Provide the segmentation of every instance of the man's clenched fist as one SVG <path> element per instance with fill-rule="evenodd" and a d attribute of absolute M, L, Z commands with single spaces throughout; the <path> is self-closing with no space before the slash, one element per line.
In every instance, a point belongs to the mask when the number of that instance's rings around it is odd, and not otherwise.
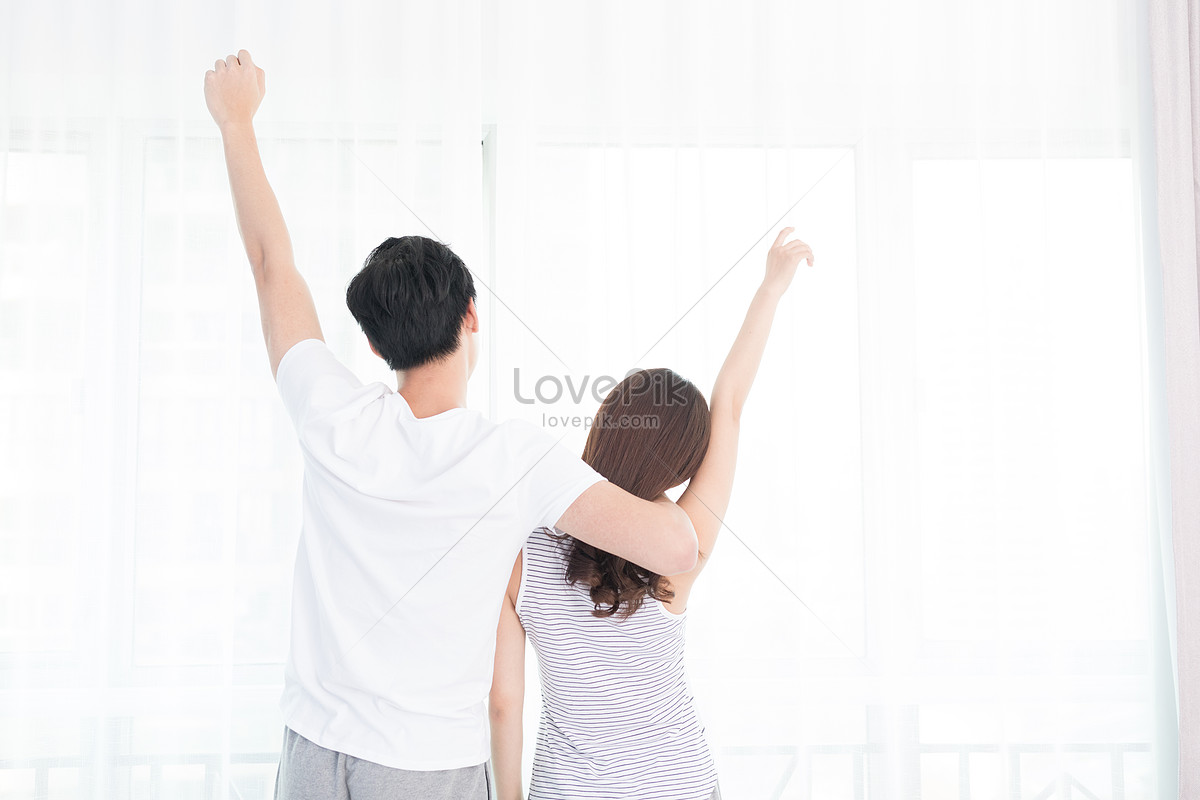
<path fill-rule="evenodd" d="M 248 51 L 243 49 L 236 54 L 216 61 L 213 69 L 206 72 L 204 86 L 205 99 L 209 111 L 218 126 L 250 122 L 265 93 L 265 72 L 254 64 Z"/>

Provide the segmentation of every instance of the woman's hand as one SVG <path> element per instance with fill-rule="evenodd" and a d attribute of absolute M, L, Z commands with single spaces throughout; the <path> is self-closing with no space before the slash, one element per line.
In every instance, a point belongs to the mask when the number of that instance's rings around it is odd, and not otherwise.
<path fill-rule="evenodd" d="M 205 72 L 204 93 L 207 106 L 215 122 L 221 127 L 232 124 L 249 124 L 258 108 L 265 93 L 265 72 L 252 62 L 249 52 L 243 49 L 236 54 L 216 61 L 213 69 Z"/>
<path fill-rule="evenodd" d="M 805 242 L 799 240 L 785 241 L 794 230 L 791 226 L 780 231 L 768 254 L 766 262 L 766 271 L 762 287 L 777 295 L 782 295 L 791 283 L 801 260 L 807 260 L 808 265 L 812 266 L 814 262 L 813 252 Z"/>

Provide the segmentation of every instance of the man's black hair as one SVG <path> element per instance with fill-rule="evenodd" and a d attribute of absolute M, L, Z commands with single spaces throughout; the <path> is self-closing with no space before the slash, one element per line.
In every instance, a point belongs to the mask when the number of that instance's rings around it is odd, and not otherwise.
<path fill-rule="evenodd" d="M 447 357 L 459 346 L 461 327 L 470 302 L 476 295 L 472 276 L 461 259 L 446 245 L 422 236 L 391 237 L 372 250 L 361 271 L 348 283 L 346 304 L 370 342 L 393 370 L 406 370 Z"/>

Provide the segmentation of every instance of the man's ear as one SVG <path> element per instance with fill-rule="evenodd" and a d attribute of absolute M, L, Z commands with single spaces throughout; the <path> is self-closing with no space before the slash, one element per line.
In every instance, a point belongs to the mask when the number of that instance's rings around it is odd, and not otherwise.
<path fill-rule="evenodd" d="M 383 357 L 376 348 L 372 342 L 368 338 L 368 344 L 373 354 L 382 359 Z"/>
<path fill-rule="evenodd" d="M 479 319 L 474 299 L 472 297 L 469 301 L 466 313 L 464 317 L 464 325 L 470 333 L 479 333 Z"/>

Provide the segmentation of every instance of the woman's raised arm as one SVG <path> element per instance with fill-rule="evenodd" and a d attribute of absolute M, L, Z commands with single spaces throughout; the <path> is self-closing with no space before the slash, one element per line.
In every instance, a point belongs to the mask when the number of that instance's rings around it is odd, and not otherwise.
<path fill-rule="evenodd" d="M 709 403 L 712 421 L 710 443 L 703 462 L 677 503 L 691 519 L 697 535 L 699 554 L 696 566 L 689 572 L 670 576 L 671 589 L 676 593 L 669 605 L 679 613 L 685 608 L 690 589 L 712 551 L 730 500 L 736 462 L 741 413 L 760 364 L 779 301 L 791 282 L 801 260 L 806 260 L 810 267 L 814 261 L 812 249 L 800 240 L 786 241 L 793 229 L 789 227 L 780 231 L 767 256 L 765 276 L 749 307 L 745 319 L 716 379 Z"/>

